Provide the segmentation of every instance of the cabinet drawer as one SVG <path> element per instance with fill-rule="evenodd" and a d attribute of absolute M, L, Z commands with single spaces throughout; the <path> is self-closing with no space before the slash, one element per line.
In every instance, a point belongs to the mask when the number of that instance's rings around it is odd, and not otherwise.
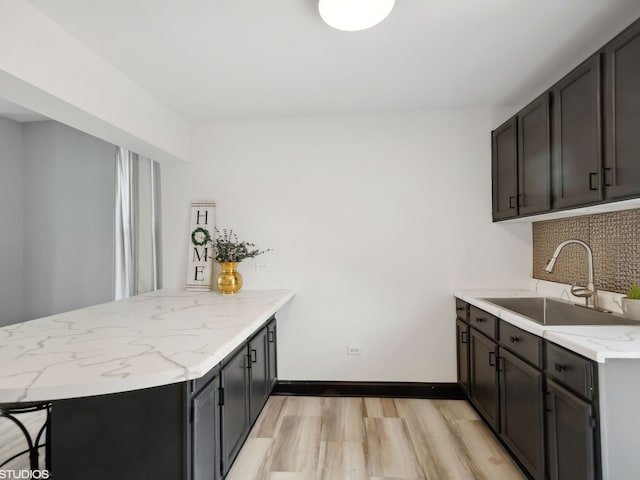
<path fill-rule="evenodd" d="M 457 298 L 456 299 L 456 317 L 461 320 L 468 323 L 469 321 L 469 305 L 465 302 L 464 301 Z"/>
<path fill-rule="evenodd" d="M 567 350 L 552 343 L 546 341 L 545 373 L 561 384 L 578 394 L 590 400 L 593 400 L 594 392 L 593 365 L 591 361 L 577 354 Z"/>
<path fill-rule="evenodd" d="M 493 339 L 497 339 L 497 318 L 494 316 L 472 305 L 470 307 L 470 323 L 472 327 L 483 333 Z"/>
<path fill-rule="evenodd" d="M 525 331 L 503 320 L 500 320 L 499 331 L 499 340 L 502 345 L 513 353 L 534 366 L 539 369 L 543 368 L 542 355 L 542 338 Z"/>

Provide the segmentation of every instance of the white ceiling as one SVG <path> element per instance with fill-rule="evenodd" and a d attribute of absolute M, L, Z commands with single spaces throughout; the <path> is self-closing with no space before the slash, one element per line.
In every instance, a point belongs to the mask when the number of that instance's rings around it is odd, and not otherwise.
<path fill-rule="evenodd" d="M 49 120 L 48 118 L 4 99 L 0 97 L 0 116 L 22 123 L 25 122 L 40 121 Z"/>
<path fill-rule="evenodd" d="M 221 118 L 363 112 L 405 109 L 491 105 L 521 105 L 529 101 L 628 24 L 640 16 L 640 0 L 398 0 L 390 16 L 374 28 L 360 32 L 342 32 L 324 25 L 317 12 L 317 0 L 29 0 L 35 7 L 183 117 L 193 121 Z"/>

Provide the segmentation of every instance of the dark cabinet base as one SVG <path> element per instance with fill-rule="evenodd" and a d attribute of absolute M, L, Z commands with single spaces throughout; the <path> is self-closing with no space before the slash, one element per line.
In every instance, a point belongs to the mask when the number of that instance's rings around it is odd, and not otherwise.
<path fill-rule="evenodd" d="M 547 378 L 547 433 L 549 457 L 549 480 L 596 480 L 596 463 L 594 445 L 595 420 L 592 405 L 581 399 L 556 383 Z"/>
<path fill-rule="evenodd" d="M 469 341 L 470 327 L 464 322 L 458 319 L 456 320 L 457 356 L 457 375 L 458 383 L 463 392 L 468 395 L 469 393 L 469 350 L 468 345 Z"/>
<path fill-rule="evenodd" d="M 468 371 L 469 385 L 468 400 L 531 480 L 602 480 L 603 463 L 600 450 L 607 452 L 599 431 L 600 406 L 599 375 L 594 362 L 578 354 L 522 330 L 501 319 L 497 326 L 492 323 L 492 315 L 470 305 L 470 329 L 460 318 L 456 318 L 458 375 L 460 384 L 465 376 L 463 372 Z M 634 376 L 617 364 L 607 363 L 612 368 L 606 372 L 616 393 L 621 391 L 620 382 L 625 383 Z M 624 434 L 608 432 L 624 450 L 638 429 L 626 428 Z M 608 412 L 609 424 L 614 418 L 618 423 L 616 431 L 622 430 L 621 424 L 634 424 L 629 415 Z M 616 466 L 616 478 L 630 478 L 625 475 L 630 469 Z M 637 397 L 635 389 L 629 398 Z"/>
<path fill-rule="evenodd" d="M 496 368 L 497 356 L 497 347 L 495 343 L 478 332 L 471 328 L 470 337 L 470 368 L 469 372 L 470 384 L 470 399 L 485 420 L 495 431 L 499 431 L 498 402 L 498 377 Z"/>
<path fill-rule="evenodd" d="M 544 429 L 544 422 L 543 373 L 503 349 L 500 353 L 500 401 L 501 429 L 500 434 L 503 440 L 510 448 L 520 462 L 535 480 L 545 480 Z"/>
<path fill-rule="evenodd" d="M 225 361 L 222 371 L 222 378 L 223 394 L 221 415 L 222 419 L 222 471 L 225 476 L 243 444 L 250 427 L 249 404 L 249 359 L 245 348 L 232 355 L 230 359 Z"/>
<path fill-rule="evenodd" d="M 191 425 L 188 449 L 191 453 L 188 466 L 189 471 L 187 477 L 194 480 L 218 480 L 221 476 L 220 433 L 221 435 L 219 376 L 216 376 L 203 388 L 191 397 Z"/>
<path fill-rule="evenodd" d="M 269 359 L 268 330 L 265 328 L 259 332 L 249 344 L 250 366 L 251 373 L 250 392 L 250 414 L 251 422 L 254 423 L 258 415 L 267 400 L 271 387 L 271 382 L 269 378 Z"/>
<path fill-rule="evenodd" d="M 220 402 L 221 408 L 222 436 L 222 471 L 223 477 L 228 473 L 244 442 L 250 429 L 264 406 L 276 382 L 275 371 L 276 353 L 275 323 L 274 319 L 252 337 L 247 344 L 237 350 L 222 362 L 221 375 L 222 398 Z"/>
<path fill-rule="evenodd" d="M 186 478 L 187 469 L 186 440 L 187 432 L 186 413 L 186 383 L 165 386 L 116 394 L 65 400 L 53 402 L 51 418 L 51 469 L 53 477 L 63 480 L 138 480 L 142 478 L 152 478 L 156 480 L 173 480 Z"/>

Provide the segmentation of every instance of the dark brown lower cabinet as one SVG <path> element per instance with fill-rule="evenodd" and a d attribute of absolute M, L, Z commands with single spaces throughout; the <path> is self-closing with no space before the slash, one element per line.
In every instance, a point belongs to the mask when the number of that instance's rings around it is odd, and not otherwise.
<path fill-rule="evenodd" d="M 222 452 L 222 473 L 223 477 L 227 474 L 234 460 L 242 447 L 250 429 L 264 406 L 276 382 L 276 323 L 274 319 L 254 335 L 247 344 L 224 360 L 221 371 L 221 383 L 223 395 L 221 400 Z"/>
<path fill-rule="evenodd" d="M 458 384 L 465 394 L 469 394 L 469 332 L 470 328 L 468 324 L 458 319 L 457 318 L 456 323 L 457 353 L 457 376 Z"/>
<path fill-rule="evenodd" d="M 268 340 L 268 333 L 267 328 L 263 328 L 249 343 L 250 369 L 250 419 L 251 423 L 255 422 L 270 393 L 269 363 Z"/>
<path fill-rule="evenodd" d="M 536 480 L 599 480 L 603 478 L 600 458 L 599 415 L 596 364 L 589 359 L 520 329 L 500 319 L 496 327 L 492 326 L 492 315 L 471 305 L 470 324 L 456 317 L 456 330 L 458 382 L 484 421 L 488 424 L 531 479 Z M 466 391 L 464 382 L 467 377 L 469 382 Z M 619 366 L 611 366 L 616 372 Z"/>
<path fill-rule="evenodd" d="M 190 477 L 194 480 L 218 480 L 221 476 L 219 447 L 220 441 L 220 421 L 219 376 L 215 376 L 211 381 L 191 398 L 191 439 L 191 463 L 190 467 L 191 473 Z"/>
<path fill-rule="evenodd" d="M 226 360 L 222 368 L 221 381 L 223 393 L 221 416 L 222 422 L 222 474 L 226 475 L 244 442 L 250 427 L 249 397 L 250 399 L 249 366 L 250 360 L 245 347 Z"/>
<path fill-rule="evenodd" d="M 483 334 L 472 328 L 470 331 L 470 362 L 469 377 L 470 399 L 488 424 L 497 432 L 499 428 L 498 405 L 498 373 L 496 368 L 497 356 L 497 347 L 496 343 L 483 335 Z"/>
<path fill-rule="evenodd" d="M 544 374 L 538 370 L 504 349 L 500 348 L 499 366 L 500 392 L 500 414 L 501 420 L 500 435 L 503 441 L 508 445 L 512 452 L 535 480 L 543 480 L 545 476 L 544 425 L 544 398 L 543 394 L 544 382 Z"/>
<path fill-rule="evenodd" d="M 547 379 L 547 407 L 546 416 L 549 480 L 596 480 L 596 464 L 594 442 L 595 419 L 592 405 L 564 388 L 552 380 Z"/>
<path fill-rule="evenodd" d="M 268 365 L 268 369 L 269 391 L 272 391 L 277 382 L 277 353 L 276 349 L 277 345 L 277 328 L 276 321 L 272 320 L 267 327 L 267 345 Z"/>

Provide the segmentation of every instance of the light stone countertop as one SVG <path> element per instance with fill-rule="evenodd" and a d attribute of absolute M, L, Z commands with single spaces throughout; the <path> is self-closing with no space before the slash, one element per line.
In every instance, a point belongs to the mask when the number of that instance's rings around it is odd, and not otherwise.
<path fill-rule="evenodd" d="M 596 326 L 592 325 L 548 326 L 539 324 L 511 311 L 485 301 L 481 298 L 520 297 L 550 297 L 549 293 L 543 294 L 532 290 L 514 289 L 476 289 L 472 290 L 462 290 L 454 292 L 455 296 L 524 330 L 539 336 L 600 363 L 604 363 L 609 359 L 640 359 L 640 321 L 637 325 L 616 325 Z"/>
<path fill-rule="evenodd" d="M 25 402 L 89 396 L 127 391 L 169 384 L 202 377 L 248 338 L 265 322 L 294 296 L 291 290 L 243 290 L 232 296 L 224 296 L 216 292 L 192 292 L 164 289 L 158 291 L 0 328 L 0 403 Z"/>

